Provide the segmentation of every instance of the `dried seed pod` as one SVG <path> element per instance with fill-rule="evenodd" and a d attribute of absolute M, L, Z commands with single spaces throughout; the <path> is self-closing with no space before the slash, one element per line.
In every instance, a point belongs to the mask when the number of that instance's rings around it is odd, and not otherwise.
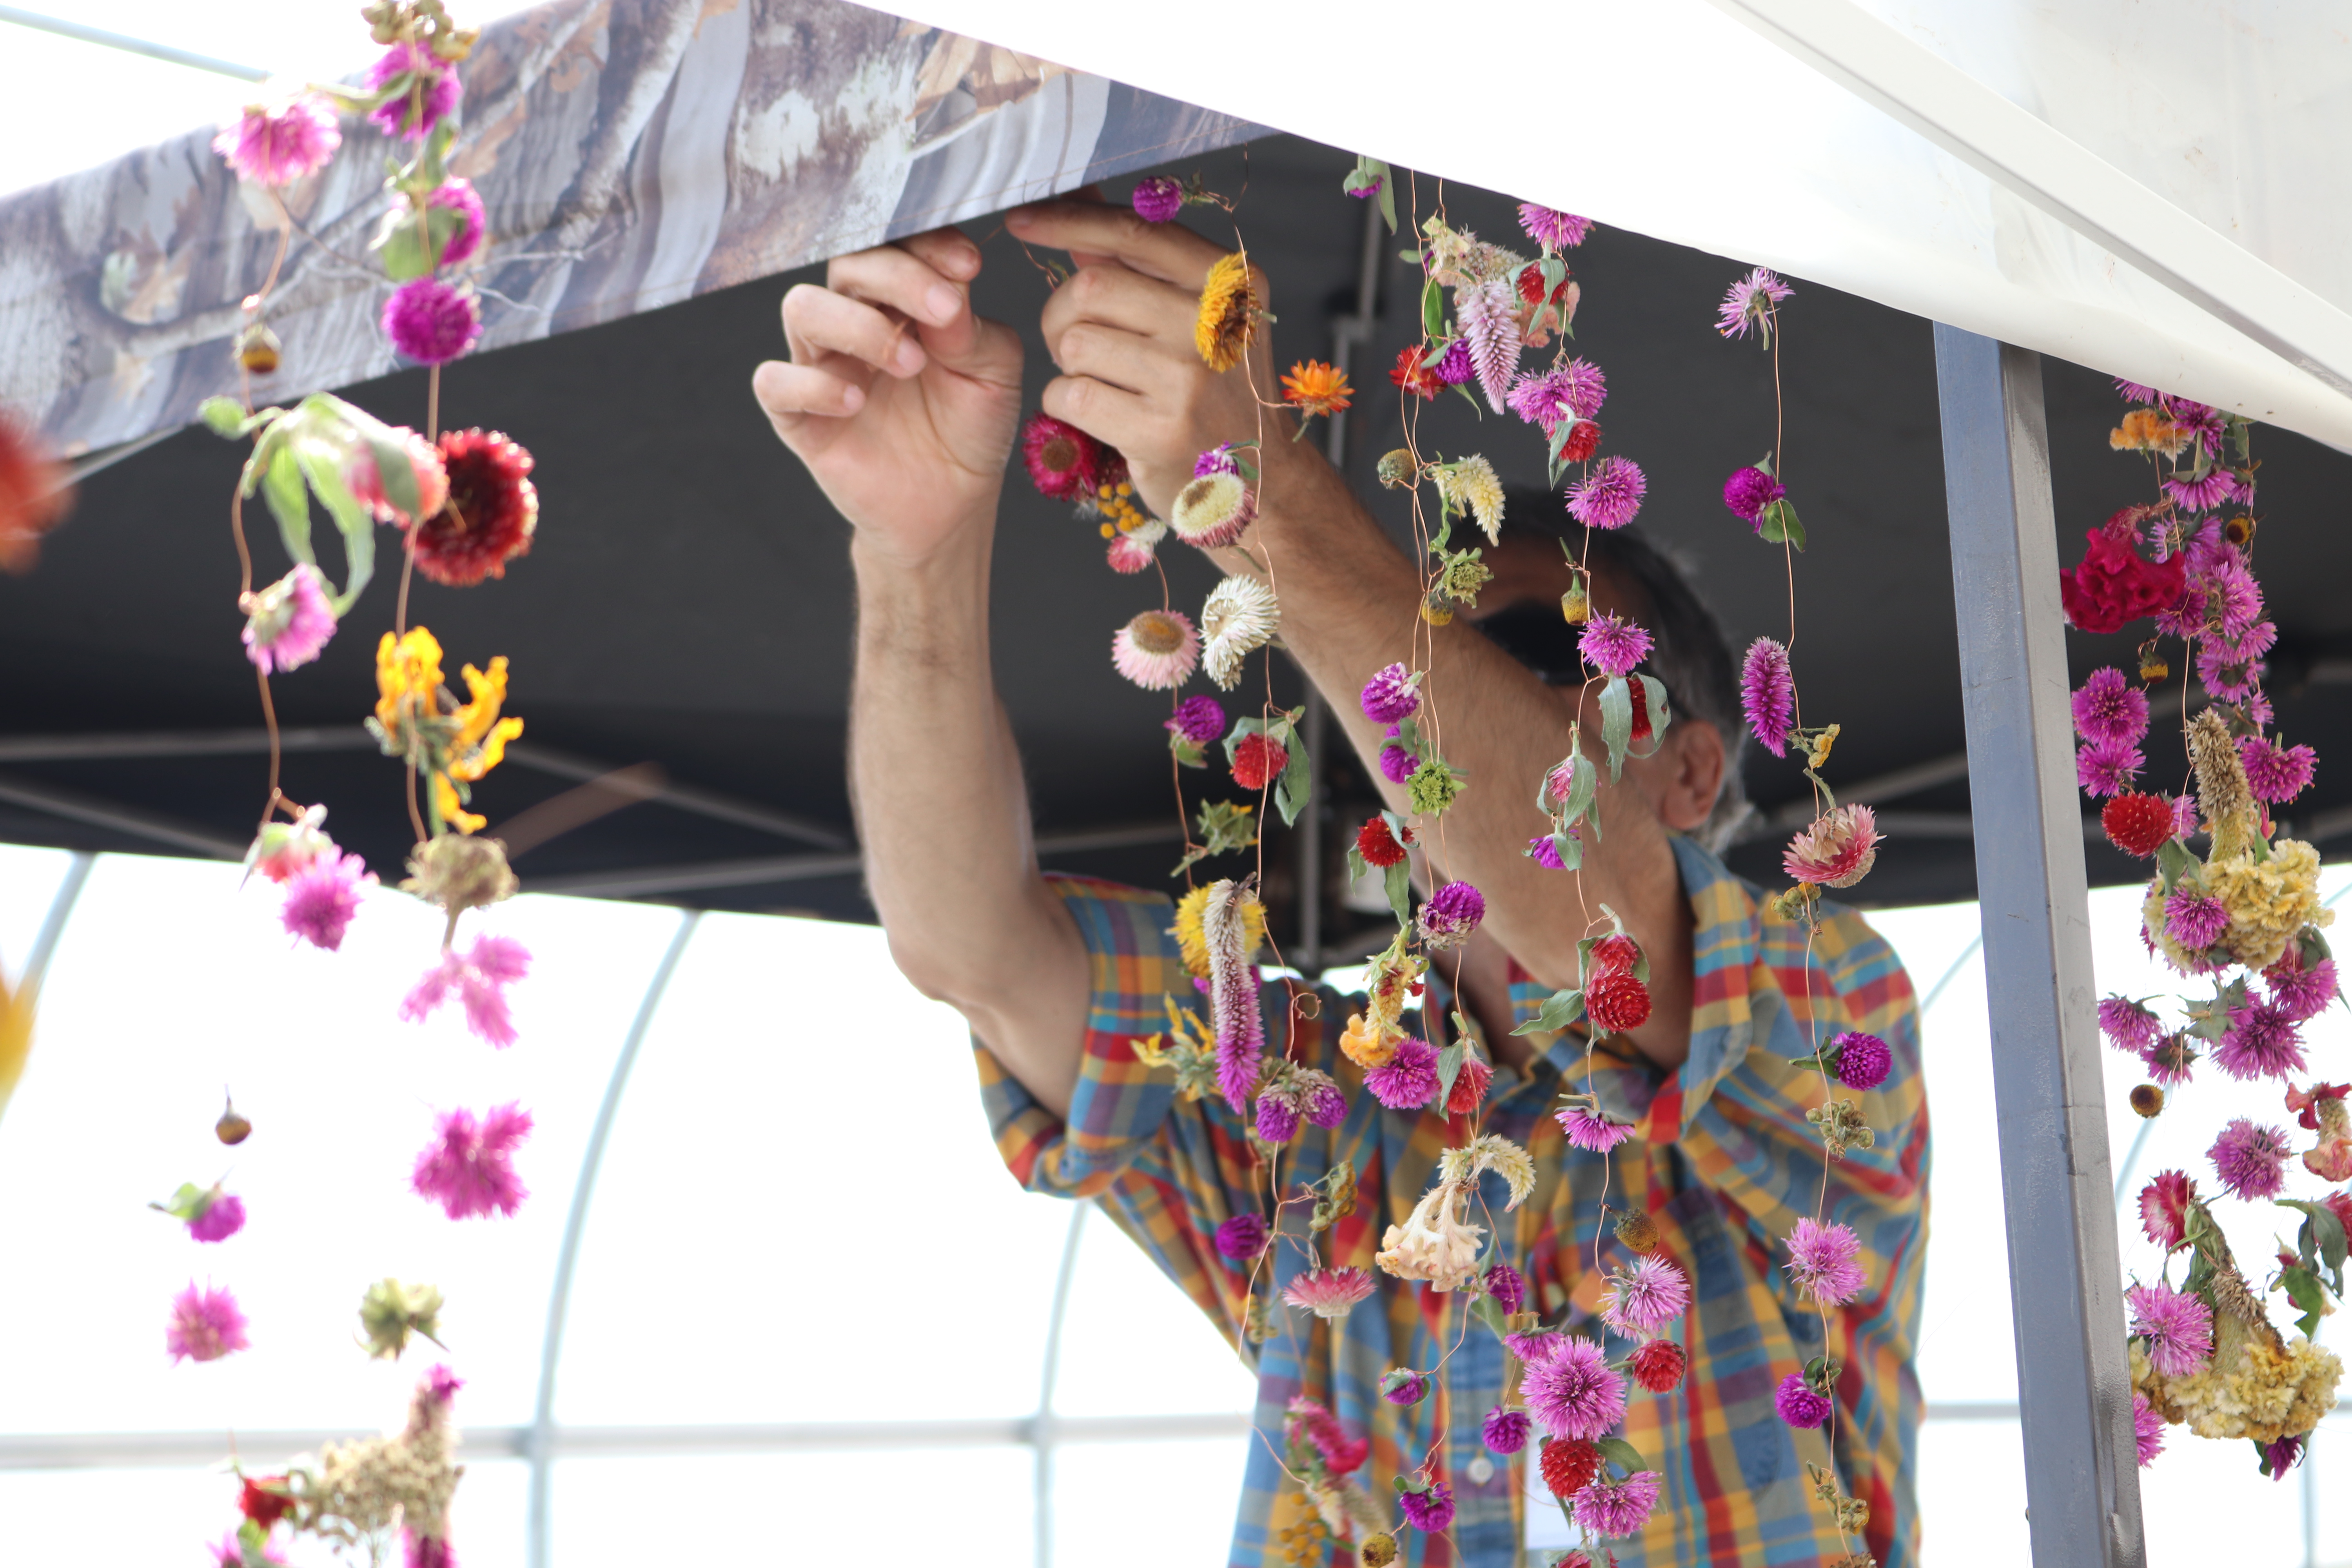
<path fill-rule="evenodd" d="M 2130 1091 L 2129 1101 L 2133 1110 L 2144 1119 L 2153 1119 L 2163 1110 L 2165 1103 L 2165 1096 L 2162 1089 L 2152 1083 L 2141 1083 Z"/>
<path fill-rule="evenodd" d="M 1654 1251 L 1660 1243 L 1655 1225 L 1645 1211 L 1628 1211 L 1621 1214 L 1615 1223 L 1614 1231 L 1619 1241 L 1633 1251 L 1646 1255 Z"/>
<path fill-rule="evenodd" d="M 235 1110 L 233 1101 L 226 1101 L 226 1109 L 215 1123 L 215 1131 L 219 1141 L 226 1145 L 235 1146 L 244 1142 L 252 1132 L 251 1121 Z"/>

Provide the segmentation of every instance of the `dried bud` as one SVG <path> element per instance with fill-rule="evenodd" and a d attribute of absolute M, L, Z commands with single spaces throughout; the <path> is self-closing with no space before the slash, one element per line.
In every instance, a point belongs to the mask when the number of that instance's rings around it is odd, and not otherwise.
<path fill-rule="evenodd" d="M 2249 547 L 2256 531 L 2256 520 L 2252 516 L 2241 514 L 2231 518 L 2223 525 L 2223 538 L 2231 544 L 2242 550 Z"/>
<path fill-rule="evenodd" d="M 215 1131 L 219 1141 L 226 1145 L 234 1146 L 242 1143 L 252 1132 L 252 1125 L 249 1121 L 236 1110 L 232 1101 L 226 1101 L 225 1110 L 215 1123 Z"/>
<path fill-rule="evenodd" d="M 247 371 L 257 375 L 269 375 L 279 368 L 281 345 L 275 332 L 264 323 L 257 321 L 249 323 L 238 333 L 235 345 L 235 353 L 239 364 Z"/>
<path fill-rule="evenodd" d="M 2153 1119 L 2163 1110 L 2165 1103 L 2165 1096 L 2162 1089 L 2152 1083 L 2144 1083 L 2135 1087 L 2130 1092 L 2129 1100 L 2132 1110 L 2144 1119 Z"/>
<path fill-rule="evenodd" d="M 1454 617 L 1453 605 L 1442 591 L 1433 591 L 1425 596 L 1420 610 L 1421 618 L 1432 626 L 1443 626 L 1451 623 Z"/>
<path fill-rule="evenodd" d="M 443 1294 L 432 1285 L 408 1286 L 391 1277 L 368 1287 L 359 1310 L 364 1342 L 373 1358 L 397 1358 L 405 1349 L 412 1332 L 439 1345 L 437 1314 L 443 1303 Z"/>
<path fill-rule="evenodd" d="M 1360 1545 L 1359 1556 L 1364 1568 L 1386 1568 L 1395 1561 L 1398 1555 L 1398 1549 L 1392 1534 L 1382 1532 L 1368 1536 Z"/>
<path fill-rule="evenodd" d="M 2169 673 L 2168 661 L 2159 654 L 2150 652 L 2140 657 L 2139 675 L 2144 683 L 2153 683 L 2168 679 Z"/>
<path fill-rule="evenodd" d="M 1379 460 L 1375 472 L 1381 483 L 1387 488 L 1409 488 L 1418 482 L 1419 466 L 1411 451 L 1404 448 L 1398 448 L 1386 453 Z"/>
<path fill-rule="evenodd" d="M 1614 1231 L 1619 1241 L 1633 1251 L 1646 1255 L 1654 1251 L 1660 1243 L 1655 1226 L 1645 1211 L 1628 1211 L 1621 1214 L 1615 1223 Z"/>
<path fill-rule="evenodd" d="M 412 876 L 401 882 L 400 889 L 443 910 L 452 922 L 466 910 L 488 906 L 511 897 L 518 889 L 520 881 L 509 867 L 502 840 L 446 832 L 415 847 L 407 864 Z"/>
<path fill-rule="evenodd" d="M 1573 586 L 1562 595 L 1560 602 L 1563 618 L 1569 625 L 1582 625 L 1590 619 L 1591 608 L 1585 578 L 1580 574 Z"/>

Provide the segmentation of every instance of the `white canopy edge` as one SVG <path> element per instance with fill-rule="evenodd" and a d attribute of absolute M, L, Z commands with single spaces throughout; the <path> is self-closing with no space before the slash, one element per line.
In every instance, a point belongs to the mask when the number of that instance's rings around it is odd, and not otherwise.
<path fill-rule="evenodd" d="M 1975 0 L 1950 18 L 1976 49 L 2006 49 L 2002 77 L 2035 83 L 2050 102 L 2028 109 L 1917 40 L 1940 37 L 1932 16 L 1901 29 L 1850 0 L 1559 0 L 1449 16 L 1391 1 L 1290 0 L 1236 17 L 1053 0 L 912 0 L 919 19 L 1309 138 L 1775 270 L 2229 409 L 2352 450 L 2352 315 L 2320 292 L 2340 279 L 2288 276 L 2315 250 L 2277 209 L 2338 206 L 2343 177 L 2324 145 L 2266 160 L 2184 151 L 2202 186 L 2196 214 L 2056 127 L 2072 120 L 2114 118 L 2117 95 L 2156 100 L 2179 120 L 2182 52 L 2227 107 L 2204 141 L 2234 135 L 2267 153 L 2264 117 L 2307 107 L 2282 97 L 2343 63 L 2311 62 L 2307 43 L 2243 7 L 2159 0 L 2158 9 L 2227 26 L 2226 50 L 2201 49 L 2196 31 L 2128 27 L 2100 0 Z M 2205 218 L 2252 202 L 2273 222 L 2219 232 Z M 1875 0 L 1884 10 L 1934 13 L 1935 0 Z M 2085 37 L 2096 40 L 2101 70 L 2080 68 Z"/>

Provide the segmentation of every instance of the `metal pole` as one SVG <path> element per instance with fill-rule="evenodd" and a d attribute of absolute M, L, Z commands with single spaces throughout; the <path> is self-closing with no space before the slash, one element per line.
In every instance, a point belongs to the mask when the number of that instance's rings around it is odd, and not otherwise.
<path fill-rule="evenodd" d="M 623 1091 L 654 1015 L 703 911 L 695 909 L 685 913 L 653 975 L 624 1041 L 593 1124 L 568 1213 L 551 1290 L 532 1424 L 526 1437 L 530 1473 L 527 1530 L 527 1559 L 530 1568 L 549 1568 L 551 1475 L 554 1429 L 552 1403 L 572 1282 L 589 1203 Z"/>
<path fill-rule="evenodd" d="M 2040 362 L 2033 353 L 1937 323 L 1935 336 L 2014 1325 L 2032 1561 L 2036 1568 L 2140 1568 L 2145 1559 L 2087 913 Z"/>
<path fill-rule="evenodd" d="M 95 866 L 96 853 L 79 850 L 73 854 L 34 941 L 19 980 L 20 990 L 28 996 L 37 990 L 58 945 L 70 917 Z"/>
<path fill-rule="evenodd" d="M 1040 1395 L 1037 1412 L 1030 1424 L 1029 1439 L 1034 1450 L 1034 1545 L 1035 1568 L 1051 1568 L 1054 1554 L 1053 1499 L 1053 1459 L 1058 1434 L 1055 1405 L 1061 1343 L 1085 1220 L 1093 1202 L 1082 1201 L 1074 1204 L 1052 1298 L 1046 1340 L 1041 1369 Z"/>

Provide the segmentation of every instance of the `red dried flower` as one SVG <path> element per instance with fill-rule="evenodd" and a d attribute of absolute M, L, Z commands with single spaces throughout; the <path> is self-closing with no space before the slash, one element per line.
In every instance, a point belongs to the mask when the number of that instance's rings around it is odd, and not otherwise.
<path fill-rule="evenodd" d="M 1424 349 L 1420 343 L 1409 343 L 1401 351 L 1390 374 L 1394 384 L 1425 400 L 1433 400 L 1444 390 L 1445 384 L 1433 367 L 1423 366 Z"/>
<path fill-rule="evenodd" d="M 1652 738 L 1654 727 L 1647 705 L 1646 688 L 1643 681 L 1637 679 L 1629 680 L 1632 711 L 1632 722 L 1628 744 L 1638 744 Z"/>
<path fill-rule="evenodd" d="M 2158 565 L 2140 556 L 2135 543 L 2137 509 L 2125 509 L 2102 528 L 2086 534 L 2089 548 L 2078 566 L 2061 573 L 2062 604 L 2069 624 L 2093 635 L 2113 633 L 2132 620 L 2168 610 L 2180 600 L 2186 586 L 2186 563 L 2179 553 Z"/>
<path fill-rule="evenodd" d="M 1568 1498 L 1583 1489 L 1599 1474 L 1603 1458 L 1596 1444 L 1589 1441 L 1547 1438 L 1540 1447 L 1539 1466 L 1545 1483 L 1556 1497 Z"/>
<path fill-rule="evenodd" d="M 1521 269 L 1517 279 L 1517 291 L 1522 300 L 1530 305 L 1543 303 L 1542 266 L 1538 263 L 1529 263 Z M 1566 297 L 1570 284 L 1565 271 L 1561 281 L 1551 293 L 1551 301 L 1557 304 Z"/>
<path fill-rule="evenodd" d="M 1630 972 L 1640 958 L 1640 950 L 1633 939 L 1622 932 L 1613 932 L 1596 942 L 1591 952 L 1591 963 L 1596 975 L 1602 973 Z"/>
<path fill-rule="evenodd" d="M 1561 455 L 1563 462 L 1580 463 L 1591 459 L 1598 450 L 1601 437 L 1601 430 L 1596 421 L 1587 419 L 1575 422 L 1563 446 Z"/>
<path fill-rule="evenodd" d="M 1670 1339 L 1655 1339 L 1643 1343 L 1632 1357 L 1631 1368 L 1637 1383 L 1653 1393 L 1664 1393 L 1679 1386 L 1686 1373 L 1686 1356 L 1681 1346 Z"/>
<path fill-rule="evenodd" d="M 1410 827 L 1404 829 L 1404 838 L 1402 844 L 1391 830 L 1385 818 L 1376 815 L 1366 821 L 1357 835 L 1357 850 L 1368 865 L 1383 869 L 1401 862 L 1406 858 L 1406 846 L 1412 842 Z"/>
<path fill-rule="evenodd" d="M 1447 1115 L 1462 1115 L 1475 1111 L 1485 1097 L 1492 1079 L 1492 1068 L 1474 1055 L 1466 1054 L 1445 1102 Z"/>
<path fill-rule="evenodd" d="M 293 1499 L 284 1491 L 271 1489 L 283 1488 L 288 1478 L 280 1476 L 260 1478 L 242 1477 L 239 1507 L 244 1516 L 267 1532 L 293 1509 Z"/>
<path fill-rule="evenodd" d="M 2128 793 L 2111 799 L 2102 809 L 2101 822 L 2109 842 L 2129 854 L 2141 858 L 2151 858 L 2174 831 L 2172 805 L 2167 799 L 2144 793 Z"/>
<path fill-rule="evenodd" d="M 539 510 L 537 491 L 528 476 L 534 465 L 530 452 L 500 432 L 475 429 L 445 431 L 436 445 L 449 482 L 446 503 L 410 532 L 417 568 L 434 581 L 448 585 L 475 585 L 488 577 L 502 577 L 506 562 L 530 552 Z"/>
<path fill-rule="evenodd" d="M 1050 499 L 1072 503 L 1092 497 L 1104 479 L 1103 447 L 1083 431 L 1042 412 L 1029 418 L 1022 432 L 1023 457 L 1035 489 Z"/>
<path fill-rule="evenodd" d="M 1628 971 L 1611 971 L 1597 976 L 1587 989 L 1584 999 L 1587 1013 L 1597 1028 L 1606 1031 L 1623 1031 L 1638 1027 L 1649 1018 L 1653 1005 L 1646 985 Z"/>
<path fill-rule="evenodd" d="M 17 575 L 30 571 L 36 563 L 41 537 L 65 515 L 73 499 L 63 470 L 45 455 L 34 432 L 0 406 L 0 571 Z"/>
<path fill-rule="evenodd" d="M 1232 771 L 1234 783 L 1245 790 L 1261 790 L 1283 772 L 1287 761 L 1286 749 L 1270 741 L 1261 732 L 1254 732 L 1242 738 L 1235 747 Z"/>

